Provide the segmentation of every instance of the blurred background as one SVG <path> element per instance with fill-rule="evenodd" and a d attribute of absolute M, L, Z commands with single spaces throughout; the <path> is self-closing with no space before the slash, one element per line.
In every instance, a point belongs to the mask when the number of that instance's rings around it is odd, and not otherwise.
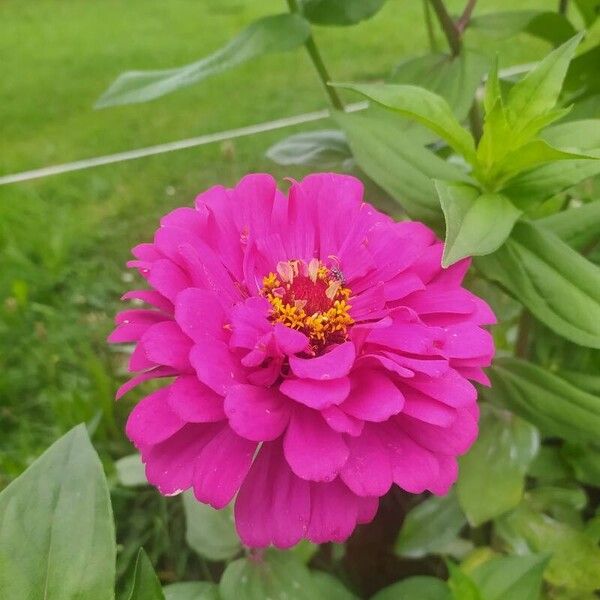
<path fill-rule="evenodd" d="M 123 435 L 123 421 L 136 394 L 116 405 L 113 393 L 124 378 L 125 350 L 105 344 L 120 297 L 134 278 L 123 268 L 132 246 L 151 237 L 160 216 L 175 207 L 192 204 L 195 194 L 216 183 L 231 184 L 248 172 L 269 171 L 277 177 L 301 177 L 309 168 L 277 166 L 264 156 L 269 146 L 292 133 L 333 127 L 332 122 L 322 121 L 234 140 L 27 182 L 0 185 L 0 489 L 27 467 L 53 440 L 79 422 L 86 421 L 111 482 L 121 551 L 119 569 L 123 573 L 141 543 L 161 566 L 163 580 L 206 568 L 198 558 L 174 551 L 181 543 L 180 504 L 170 503 L 149 489 L 139 493 L 119 485 L 113 461 L 134 451 Z M 94 110 L 93 104 L 120 72 L 132 69 L 161 69 L 188 63 L 214 51 L 257 17 L 287 10 L 283 0 L 127 0 L 3 0 L 0 4 L 0 176 L 239 127 L 325 108 L 328 104 L 304 49 L 263 57 L 191 87 L 145 104 Z M 421 0 L 390 0 L 374 18 L 351 28 L 315 28 L 315 37 L 334 81 L 385 80 L 401 60 L 429 48 Z M 522 34 L 519 43 L 473 39 L 491 55 L 500 52 L 502 66 L 543 57 L 550 45 Z M 549 8 L 550 0 L 480 0 L 476 11 Z M 383 204 L 383 192 L 370 184 L 369 201 Z M 447 3 L 451 9 L 462 10 L 463 0 Z"/>

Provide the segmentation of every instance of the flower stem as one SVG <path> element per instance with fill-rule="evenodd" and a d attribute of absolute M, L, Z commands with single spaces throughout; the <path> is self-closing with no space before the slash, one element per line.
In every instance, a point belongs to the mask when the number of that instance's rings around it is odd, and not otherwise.
<path fill-rule="evenodd" d="M 423 0 L 423 5 L 424 15 L 426 26 L 428 38 L 430 49 L 433 52 L 437 50 L 437 46 L 431 13 L 431 9 L 429 4 L 429 0 Z"/>
<path fill-rule="evenodd" d="M 453 56 L 457 56 L 460 52 L 461 46 L 461 38 L 459 29 L 445 7 L 443 0 L 429 0 L 437 16 L 439 22 L 445 35 L 452 54 Z"/>
<path fill-rule="evenodd" d="M 566 15 L 568 6 L 568 0 L 559 0 L 559 2 L 558 13 L 562 15 Z"/>
<path fill-rule="evenodd" d="M 312 33 L 310 33 L 304 44 L 307 51 L 322 84 L 325 92 L 333 108 L 337 110 L 344 111 L 344 106 L 340 97 L 335 89 L 327 84 L 331 81 L 331 79 L 322 58 L 314 39 Z M 299 13 L 299 9 L 296 0 L 287 0 L 288 6 L 291 13 Z"/>
<path fill-rule="evenodd" d="M 520 358 L 528 358 L 529 338 L 532 322 L 531 314 L 524 308 L 521 313 L 518 329 L 518 335 L 515 347 L 515 355 Z"/>

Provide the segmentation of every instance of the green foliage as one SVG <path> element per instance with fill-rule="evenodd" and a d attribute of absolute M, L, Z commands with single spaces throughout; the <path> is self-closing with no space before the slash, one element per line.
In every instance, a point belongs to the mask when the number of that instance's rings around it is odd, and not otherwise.
<path fill-rule="evenodd" d="M 149 560 L 147 554 L 140 548 L 135 565 L 130 594 L 128 600 L 166 600 L 159 581 Z"/>
<path fill-rule="evenodd" d="M 406 579 L 380 591 L 371 600 L 415 600 L 417 597 L 420 600 L 452 600 L 449 589 L 445 583 L 438 579 L 431 577 L 417 576 Z"/>
<path fill-rule="evenodd" d="M 177 583 L 169 585 L 163 588 L 165 600 L 219 600 L 218 589 L 215 583 L 203 582 L 186 582 L 184 583 Z"/>
<path fill-rule="evenodd" d="M 334 168 L 348 164 L 352 164 L 352 154 L 345 137 L 343 133 L 338 130 L 321 130 L 312 132 L 295 134 L 282 140 L 269 148 L 266 155 L 270 160 L 280 165 L 297 165 L 319 167 L 323 169 Z"/>
<path fill-rule="evenodd" d="M 378 12 L 383 6 L 386 0 L 299 0 L 302 13 L 310 22 L 321 25 L 327 25 L 342 26 L 353 25 L 359 22 L 370 18 Z"/>

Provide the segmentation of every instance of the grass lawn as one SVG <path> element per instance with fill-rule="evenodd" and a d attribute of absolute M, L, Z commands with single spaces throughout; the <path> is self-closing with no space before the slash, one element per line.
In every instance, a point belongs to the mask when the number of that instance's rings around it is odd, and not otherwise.
<path fill-rule="evenodd" d="M 303 176 L 302 168 L 280 169 L 264 158 L 264 151 L 273 143 L 300 128 L 248 137 L 229 145 L 214 145 L 0 188 L 0 489 L 60 434 L 82 420 L 89 422 L 95 443 L 111 471 L 111 459 L 132 452 L 120 426 L 128 405 L 115 405 L 112 397 L 122 375 L 123 351 L 107 348 L 105 341 L 120 294 L 132 285 L 123 267 L 130 246 L 151 236 L 159 215 L 174 207 L 190 203 L 197 192 L 217 182 L 230 184 L 247 172 L 268 170 L 279 176 Z M 286 9 L 283 0 L 244 1 L 240 0 L 4 0 L 0 5 L 0 175 L 165 142 L 323 108 L 327 102 L 304 51 L 265 57 L 188 89 L 147 104 L 94 111 L 91 105 L 120 71 L 138 68 L 162 68 L 187 63 L 216 49 L 254 18 Z M 402 57 L 427 50 L 427 43 L 419 0 L 391 0 L 373 20 L 352 28 L 317 29 L 315 35 L 334 79 L 359 80 L 385 77 Z M 481 0 L 478 10 L 547 7 L 547 0 Z M 543 54 L 545 45 L 522 37 L 531 59 Z M 514 47 L 500 45 L 503 64 L 510 64 L 517 55 Z M 332 125 L 322 122 L 304 128 L 320 128 Z M 449 2 L 457 12 L 463 2 Z"/>

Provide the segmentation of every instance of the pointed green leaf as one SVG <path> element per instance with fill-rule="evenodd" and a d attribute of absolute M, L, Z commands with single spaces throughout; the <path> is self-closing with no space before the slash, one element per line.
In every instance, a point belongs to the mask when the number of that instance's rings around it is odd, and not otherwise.
<path fill-rule="evenodd" d="M 580 345 L 600 349 L 600 268 L 584 258 L 551 232 L 533 223 L 522 221 L 516 224 L 510 237 L 502 248 L 491 255 L 475 259 L 477 267 L 487 277 L 499 282 L 519 300 L 540 320 L 557 333 Z"/>
<path fill-rule="evenodd" d="M 433 496 L 420 503 L 409 512 L 405 518 L 395 546 L 395 552 L 401 556 L 411 558 L 420 558 L 432 553 L 438 553 L 450 542 L 455 538 L 466 523 L 466 519 L 459 505 L 455 494 L 452 492 L 443 497 Z"/>
<path fill-rule="evenodd" d="M 600 231 L 600 200 L 596 200 L 580 207 L 562 211 L 541 219 L 536 220 L 536 224 L 550 231 L 572 247 L 579 250 L 596 240 Z"/>
<path fill-rule="evenodd" d="M 325 598 L 328 600 L 357 600 L 357 597 L 346 588 L 339 579 L 328 573 L 321 571 L 312 571 L 312 577 L 316 587 L 319 591 L 320 597 Z"/>
<path fill-rule="evenodd" d="M 510 556 L 494 558 L 477 567 L 472 574 L 472 578 L 481 590 L 485 600 L 535 600 L 539 598 L 541 590 L 543 573 L 548 563 L 549 557 L 545 555 L 537 555 L 533 554 L 526 556 Z"/>
<path fill-rule="evenodd" d="M 475 144 L 470 132 L 462 127 L 444 98 L 423 88 L 409 85 L 383 84 L 345 84 L 338 83 L 332 85 L 357 92 L 389 109 L 418 122 L 430 129 L 449 144 L 455 151 L 464 156 L 468 162 L 475 163 Z"/>
<path fill-rule="evenodd" d="M 574 442 L 597 441 L 600 436 L 600 401 L 597 396 L 587 393 L 549 371 L 529 362 L 513 358 L 496 358 L 489 372 L 493 385 L 490 391 L 484 391 L 484 395 L 493 401 L 507 407 L 537 426 L 546 435 L 557 436 Z"/>
<path fill-rule="evenodd" d="M 427 149 L 413 142 L 409 136 L 395 128 L 389 121 L 379 119 L 376 115 L 338 112 L 334 114 L 334 119 L 345 131 L 357 163 L 365 173 L 392 196 L 406 211 L 410 217 L 432 223 L 441 221 L 442 216 L 432 179 L 460 180 L 467 177 L 458 168 L 443 160 Z"/>
<path fill-rule="evenodd" d="M 486 115 L 492 112 L 497 102 L 503 103 L 502 93 L 500 83 L 498 72 L 498 57 L 496 56 L 488 75 L 485 86 L 483 104 Z"/>
<path fill-rule="evenodd" d="M 160 583 L 155 573 L 152 565 L 147 555 L 143 549 L 140 549 L 136 561 L 131 589 L 129 596 L 129 600 L 165 600 Z"/>
<path fill-rule="evenodd" d="M 251 24 L 222 48 L 210 55 L 198 61 L 181 67 L 162 70 L 146 71 L 131 71 L 121 74 L 104 93 L 94 107 L 99 108 L 116 105 L 145 102 L 199 82 L 211 76 L 222 72 L 264 54 L 288 51 L 301 46 L 310 34 L 310 24 L 298 14 L 286 14 L 263 17 Z"/>
<path fill-rule="evenodd" d="M 526 471 L 539 449 L 540 439 L 539 434 L 535 427 L 512 414 L 487 410 L 482 413 L 479 438 L 469 452 L 460 459 L 460 474 L 457 486 L 458 500 L 472 526 L 477 526 L 515 507 L 520 501 L 523 495 Z"/>
<path fill-rule="evenodd" d="M 0 589 L 3 597 L 13 600 L 45 598 L 56 600 L 113 600 L 114 594 L 115 560 L 116 550 L 114 528 L 108 488 L 99 458 L 89 440 L 85 426 L 80 425 L 58 440 L 19 477 L 0 493 Z"/>
<path fill-rule="evenodd" d="M 448 267 L 464 257 L 488 254 L 498 249 L 508 237 L 521 212 L 515 208 L 507 198 L 500 194 L 481 194 L 476 188 L 463 184 L 452 184 L 436 181 L 435 185 L 446 222 L 446 237 L 442 265 Z"/>
<path fill-rule="evenodd" d="M 316 166 L 322 169 L 327 169 L 346 165 L 353 157 L 344 133 L 338 130 L 322 130 L 295 134 L 276 143 L 267 150 L 266 155 L 269 159 L 280 165 L 291 165 Z"/>
<path fill-rule="evenodd" d="M 163 588 L 165 600 L 220 600 L 218 593 L 218 587 L 216 584 L 207 582 L 184 582 L 169 585 Z"/>
<path fill-rule="evenodd" d="M 313 23 L 321 25 L 333 25 L 342 26 L 353 25 L 374 16 L 383 6 L 386 0 L 300 0 L 302 13 L 307 19 Z"/>
<path fill-rule="evenodd" d="M 450 561 L 447 561 L 447 565 L 449 572 L 448 586 L 451 592 L 451 596 L 452 600 L 485 600 L 474 581 L 455 564 Z"/>
<path fill-rule="evenodd" d="M 233 557 L 241 551 L 241 544 L 235 529 L 232 511 L 230 507 L 218 510 L 197 501 L 191 492 L 182 494 L 186 520 L 186 541 L 193 550 L 205 558 L 216 561 L 228 559 Z"/>
<path fill-rule="evenodd" d="M 434 577 L 424 576 L 414 576 L 401 581 L 383 589 L 373 596 L 370 600 L 452 600 L 447 584 L 443 581 Z"/>
<path fill-rule="evenodd" d="M 596 20 L 600 15 L 600 0 L 574 0 L 574 2 L 582 16 L 586 25 L 589 26 L 596 21 Z"/>
<path fill-rule="evenodd" d="M 507 101 L 507 110 L 511 121 L 517 129 L 525 126 L 528 122 L 553 109 L 558 99 L 569 64 L 574 55 L 576 49 L 584 34 L 578 34 L 548 55 L 531 71 L 527 75 L 511 88 Z"/>

